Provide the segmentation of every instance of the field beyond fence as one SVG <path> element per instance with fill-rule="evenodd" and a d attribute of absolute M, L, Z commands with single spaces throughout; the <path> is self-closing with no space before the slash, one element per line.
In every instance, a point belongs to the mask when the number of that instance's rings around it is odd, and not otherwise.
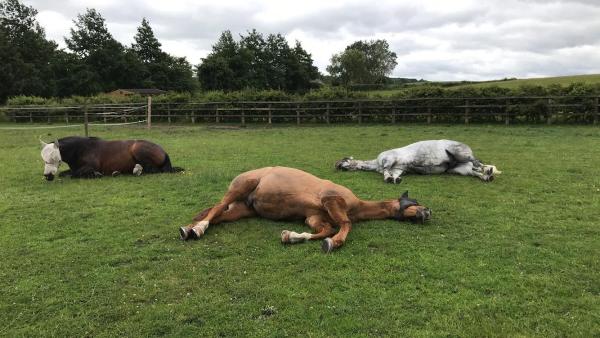
<path fill-rule="evenodd" d="M 505 97 L 443 98 L 439 97 L 400 99 L 309 101 L 244 101 L 222 102 L 166 102 L 152 103 L 150 99 L 146 102 L 119 104 L 104 104 L 61 106 L 30 105 L 26 106 L 7 106 L 0 109 L 8 120 L 18 123 L 83 123 L 87 117 L 89 123 L 139 123 L 152 121 L 171 123 L 238 123 L 242 125 L 249 123 L 327 123 L 489 123 L 503 124 L 542 123 L 550 124 L 554 123 L 597 124 L 599 119 L 599 96 L 512 96 Z"/>

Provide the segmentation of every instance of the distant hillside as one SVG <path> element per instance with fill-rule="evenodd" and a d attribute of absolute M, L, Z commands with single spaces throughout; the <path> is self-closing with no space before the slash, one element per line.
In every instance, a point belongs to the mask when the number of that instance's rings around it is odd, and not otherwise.
<path fill-rule="evenodd" d="M 553 84 L 567 85 L 576 82 L 581 82 L 591 84 L 600 83 L 600 74 L 593 74 L 589 75 L 579 75 L 567 76 L 553 77 L 539 78 L 517 79 L 501 80 L 497 81 L 475 82 L 467 84 L 460 84 L 451 87 L 457 88 L 462 87 L 480 87 L 497 86 L 507 88 L 515 88 L 524 85 L 536 85 L 545 86 Z"/>
<path fill-rule="evenodd" d="M 368 90 L 368 95 L 388 96 L 392 96 L 411 87 L 424 85 L 431 86 L 437 86 L 445 88 L 452 88 L 456 89 L 469 87 L 480 88 L 495 86 L 512 89 L 517 88 L 523 85 L 530 85 L 547 86 L 553 84 L 559 84 L 565 86 L 575 82 L 590 84 L 600 84 L 600 74 L 593 74 L 589 75 L 580 75 L 553 77 L 540 78 L 518 79 L 514 78 L 494 81 L 433 81 L 420 80 L 414 81 L 407 81 L 401 84 L 397 83 L 393 88 Z M 417 80 L 415 79 L 402 79 L 405 80 Z"/>

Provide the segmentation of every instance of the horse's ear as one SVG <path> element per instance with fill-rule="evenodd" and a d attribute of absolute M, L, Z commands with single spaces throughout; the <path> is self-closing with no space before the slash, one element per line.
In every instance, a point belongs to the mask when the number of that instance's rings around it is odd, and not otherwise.
<path fill-rule="evenodd" d="M 408 191 L 405 191 L 401 196 L 400 198 L 402 199 L 404 198 L 408 198 Z"/>
<path fill-rule="evenodd" d="M 41 137 L 40 135 L 39 140 L 42 148 L 43 148 L 48 144 L 44 142 L 41 138 Z"/>

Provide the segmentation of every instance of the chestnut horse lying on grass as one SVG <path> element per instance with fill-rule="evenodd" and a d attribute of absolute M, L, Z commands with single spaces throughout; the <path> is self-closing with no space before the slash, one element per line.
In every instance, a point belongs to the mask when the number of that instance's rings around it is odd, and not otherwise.
<path fill-rule="evenodd" d="M 47 180 L 52 181 L 57 172 L 61 162 L 67 163 L 70 169 L 59 174 L 60 177 L 68 175 L 74 178 L 96 178 L 108 175 L 128 174 L 141 175 L 142 171 L 146 173 L 181 172 L 182 168 L 172 166 L 168 155 L 159 145 L 143 140 L 129 140 L 107 141 L 94 137 L 84 137 L 72 136 L 59 139 L 52 143 L 46 143 L 40 140 L 42 147 L 41 156 L 45 164 L 44 171 L 44 176 Z"/>
<path fill-rule="evenodd" d="M 323 239 L 322 250 L 327 253 L 343 245 L 350 230 L 352 223 L 364 220 L 381 219 L 409 220 L 422 223 L 430 218 L 431 213 L 429 209 L 422 206 L 415 200 L 409 199 L 407 191 L 398 199 L 376 202 L 360 200 L 347 188 L 319 178 L 300 170 L 286 167 L 267 167 L 246 172 L 234 178 L 220 203 L 199 213 L 192 224 L 180 228 L 180 235 L 182 240 L 202 237 L 209 225 L 233 221 L 247 217 L 257 216 L 275 220 L 288 219 L 305 219 L 306 224 L 312 229 L 313 233 L 298 233 L 286 230 L 281 233 L 281 242 L 286 243 L 298 243 L 308 239 L 313 240 Z"/>

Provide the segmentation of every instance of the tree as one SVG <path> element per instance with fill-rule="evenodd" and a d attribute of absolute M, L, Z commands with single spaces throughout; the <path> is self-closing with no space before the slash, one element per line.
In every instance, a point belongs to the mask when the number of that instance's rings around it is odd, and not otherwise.
<path fill-rule="evenodd" d="M 287 60 L 286 75 L 286 82 L 285 89 L 292 91 L 298 91 L 305 90 L 313 86 L 313 82 L 320 77 L 320 75 L 317 67 L 313 65 L 313 61 L 311 56 L 307 51 L 303 49 L 299 41 L 296 41 L 296 44 L 289 55 Z"/>
<path fill-rule="evenodd" d="M 292 49 L 281 34 L 270 34 L 266 38 L 256 30 L 252 30 L 245 36 L 241 36 L 240 41 L 236 42 L 229 31 L 223 32 L 209 55 L 197 67 L 197 75 L 202 87 L 208 90 L 237 90 L 245 88 L 262 89 L 275 89 L 293 91 L 307 90 L 311 85 L 310 81 L 319 77 L 318 69 L 313 65 L 312 57 L 296 41 L 296 46 Z"/>
<path fill-rule="evenodd" d="M 133 51 L 137 54 L 141 61 L 146 64 L 160 62 L 166 55 L 161 49 L 161 44 L 155 36 L 153 31 L 147 19 L 143 18 L 140 26 L 138 27 L 137 32 L 134 38 L 135 42 L 132 46 Z"/>
<path fill-rule="evenodd" d="M 104 19 L 99 12 L 94 9 L 87 9 L 86 14 L 78 14 L 77 19 L 73 21 L 76 27 L 70 29 L 71 39 L 65 38 L 65 42 L 68 48 L 82 58 L 86 58 L 96 51 L 105 48 L 109 44 L 117 42 L 109 32 Z"/>
<path fill-rule="evenodd" d="M 143 66 L 137 55 L 132 51 L 127 49 L 117 41 L 113 37 L 109 32 L 105 23 L 105 19 L 95 9 L 88 9 L 85 14 L 79 14 L 74 22 L 76 28 L 71 30 L 71 37 L 65 39 L 68 48 L 78 56 L 83 63 L 83 67 L 79 67 L 79 71 L 82 71 L 86 79 L 97 80 L 97 85 L 90 85 L 85 88 L 101 91 L 110 91 L 119 88 L 140 87 L 143 77 Z M 89 76 L 91 71 L 95 76 Z"/>
<path fill-rule="evenodd" d="M 131 48 L 143 65 L 143 69 L 138 73 L 142 75 L 142 86 L 147 88 L 154 87 L 167 90 L 184 91 L 192 91 L 195 87 L 195 82 L 193 78 L 192 68 L 188 61 L 184 58 L 174 57 L 161 50 L 161 44 L 155 36 L 148 20 L 144 18 L 141 23 L 134 38 L 135 42 Z"/>
<path fill-rule="evenodd" d="M 3 56 L 1 68 L 3 69 L 1 88 L 0 101 L 4 101 L 9 96 L 22 94 L 26 95 L 53 96 L 54 86 L 50 64 L 57 47 L 56 43 L 47 40 L 44 31 L 35 19 L 37 12 L 33 7 L 23 5 L 17 0 L 2 0 L 0 4 L 0 52 Z"/>
<path fill-rule="evenodd" d="M 369 41 L 358 41 L 346 47 L 345 51 L 341 53 L 332 55 L 331 64 L 327 67 L 327 71 L 335 78 L 342 83 L 346 85 L 351 84 L 366 84 L 381 83 L 385 82 L 386 78 L 393 70 L 397 64 L 396 60 L 397 55 L 389 50 L 389 44 L 384 40 L 373 40 Z"/>

